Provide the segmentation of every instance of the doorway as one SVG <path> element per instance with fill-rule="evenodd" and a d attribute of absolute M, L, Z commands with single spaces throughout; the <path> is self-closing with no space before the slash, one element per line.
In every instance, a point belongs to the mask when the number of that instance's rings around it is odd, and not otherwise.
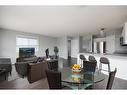
<path fill-rule="evenodd" d="M 68 59 L 71 59 L 71 40 L 68 40 Z"/>

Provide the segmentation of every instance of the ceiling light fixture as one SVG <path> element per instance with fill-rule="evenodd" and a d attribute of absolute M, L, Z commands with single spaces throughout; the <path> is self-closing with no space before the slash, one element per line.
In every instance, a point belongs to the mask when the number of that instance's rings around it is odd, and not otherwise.
<path fill-rule="evenodd" d="M 100 33 L 101 37 L 105 37 L 105 31 L 104 33 L 105 28 L 101 28 Z"/>

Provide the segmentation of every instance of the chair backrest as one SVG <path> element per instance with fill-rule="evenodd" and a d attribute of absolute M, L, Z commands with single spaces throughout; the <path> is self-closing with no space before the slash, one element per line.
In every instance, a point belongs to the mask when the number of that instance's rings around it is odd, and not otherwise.
<path fill-rule="evenodd" d="M 62 88 L 61 79 L 61 72 L 49 70 L 46 70 L 46 73 L 49 86 L 50 89 L 61 89 Z"/>
<path fill-rule="evenodd" d="M 9 58 L 0 58 L 0 64 L 11 64 L 11 59 Z"/>
<path fill-rule="evenodd" d="M 106 89 L 111 89 L 112 87 L 115 76 L 117 69 L 115 67 L 115 71 L 110 72 L 109 75 L 108 81 Z"/>
<path fill-rule="evenodd" d="M 6 72 L 10 72 L 11 75 L 12 68 L 11 59 L 9 58 L 0 58 L 0 69 L 6 69 Z"/>
<path fill-rule="evenodd" d="M 84 55 L 80 55 L 80 59 L 84 61 L 86 61 L 86 59 Z"/>
<path fill-rule="evenodd" d="M 95 72 L 97 64 L 96 62 L 84 61 L 83 62 L 83 67 L 84 71 L 89 72 Z"/>
<path fill-rule="evenodd" d="M 51 70 L 58 70 L 58 60 L 49 60 L 51 61 L 47 61 L 48 65 L 48 68 Z"/>
<path fill-rule="evenodd" d="M 90 62 L 96 62 L 97 63 L 96 59 L 95 58 L 95 57 L 90 55 L 88 59 Z"/>
<path fill-rule="evenodd" d="M 100 63 L 107 64 L 109 64 L 110 63 L 108 59 L 109 58 L 103 57 L 100 58 Z"/>

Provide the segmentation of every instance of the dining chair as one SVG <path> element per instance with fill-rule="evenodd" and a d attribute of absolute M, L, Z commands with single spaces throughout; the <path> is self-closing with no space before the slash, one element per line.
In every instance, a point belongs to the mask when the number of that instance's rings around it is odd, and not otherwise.
<path fill-rule="evenodd" d="M 97 63 L 88 61 L 83 61 L 83 70 L 86 72 L 93 72 L 94 73 L 96 69 Z"/>
<path fill-rule="evenodd" d="M 50 89 L 71 89 L 69 87 L 62 85 L 61 78 L 61 72 L 57 71 L 50 70 L 46 70 L 46 74 L 48 82 L 49 88 Z"/>
<path fill-rule="evenodd" d="M 86 72 L 84 76 L 84 79 L 89 80 L 92 82 L 93 82 L 92 85 L 91 85 L 86 89 L 93 89 L 94 85 L 94 75 L 96 69 L 97 63 L 95 62 L 87 61 L 83 61 L 83 68 L 84 72 Z"/>
<path fill-rule="evenodd" d="M 61 72 L 49 70 L 46 70 L 46 74 L 49 86 L 50 89 L 61 89 L 62 88 L 61 79 Z"/>
<path fill-rule="evenodd" d="M 109 76 L 106 89 L 111 89 L 112 87 L 115 76 L 115 75 L 117 71 L 116 67 L 115 70 L 109 73 Z"/>
<path fill-rule="evenodd" d="M 108 59 L 109 58 L 103 57 L 100 58 L 99 71 L 105 71 L 110 72 L 111 71 L 110 68 L 110 63 Z M 102 69 L 102 65 L 107 65 L 108 66 L 108 70 Z"/>
<path fill-rule="evenodd" d="M 58 60 L 54 60 L 50 59 L 52 60 L 47 61 L 48 67 L 50 70 L 56 70 L 57 72 L 58 68 Z"/>

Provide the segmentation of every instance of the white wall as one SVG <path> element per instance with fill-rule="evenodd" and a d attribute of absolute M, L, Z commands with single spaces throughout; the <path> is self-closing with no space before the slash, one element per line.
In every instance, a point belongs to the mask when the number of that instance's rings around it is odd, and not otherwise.
<path fill-rule="evenodd" d="M 115 35 L 108 35 L 110 36 L 106 36 L 106 53 L 111 54 L 113 54 L 115 52 Z M 117 42 L 116 42 L 116 43 L 121 44 Z"/>
<path fill-rule="evenodd" d="M 127 21 L 124 26 L 124 28 L 122 32 L 124 34 L 122 36 L 125 38 L 127 38 Z M 126 43 L 127 45 L 127 39 L 123 39 L 125 45 Z"/>
<path fill-rule="evenodd" d="M 92 44 L 93 38 L 91 33 L 91 35 L 89 34 L 87 35 L 83 35 L 79 37 L 79 52 L 83 53 L 84 51 L 84 53 L 87 52 L 92 52 L 92 48 L 93 50 L 92 46 L 93 42 Z"/>
<path fill-rule="evenodd" d="M 29 36 L 36 37 L 39 39 L 39 50 L 40 51 L 36 52 L 36 56 L 45 56 L 45 49 L 48 48 L 49 48 L 49 51 L 51 55 L 54 54 L 54 50 L 53 52 L 54 46 L 58 45 L 57 44 L 57 39 L 55 38 L 41 35 L 29 33 L 20 32 L 11 30 L 4 29 L 0 29 L 0 57 L 7 57 L 11 58 L 12 63 L 15 63 L 16 61 L 17 56 L 18 58 L 18 53 L 16 53 L 16 36 L 19 35 Z"/>
<path fill-rule="evenodd" d="M 77 56 L 79 52 L 79 37 L 76 37 L 72 39 L 71 42 L 71 57 L 77 58 Z"/>
<path fill-rule="evenodd" d="M 68 57 L 68 50 L 67 46 L 68 48 L 67 44 L 68 46 L 67 41 L 69 38 L 67 37 L 62 37 L 57 39 L 57 43 L 59 50 L 59 57 L 61 57 L 67 59 Z M 73 37 L 75 38 L 71 38 L 71 57 L 77 58 L 77 56 L 79 52 L 79 37 Z"/>
<path fill-rule="evenodd" d="M 4 30 L 0 30 L 1 40 L 0 46 L 1 48 L 0 57 L 7 57 L 12 59 L 10 60 L 14 63 L 16 59 L 17 56 L 16 51 L 16 33 L 12 32 L 13 31 Z"/>
<path fill-rule="evenodd" d="M 59 57 L 61 57 L 67 59 L 68 57 L 68 47 L 67 44 L 68 46 L 67 40 L 70 39 L 71 39 L 71 57 L 77 58 L 77 56 L 79 52 L 79 37 L 76 37 L 70 38 L 66 36 L 67 37 L 62 37 L 57 39 L 57 43 L 59 50 Z"/>
<path fill-rule="evenodd" d="M 67 54 L 67 37 L 62 37 L 57 39 L 57 43 L 59 50 L 59 57 L 61 57 L 67 59 L 68 55 Z"/>

